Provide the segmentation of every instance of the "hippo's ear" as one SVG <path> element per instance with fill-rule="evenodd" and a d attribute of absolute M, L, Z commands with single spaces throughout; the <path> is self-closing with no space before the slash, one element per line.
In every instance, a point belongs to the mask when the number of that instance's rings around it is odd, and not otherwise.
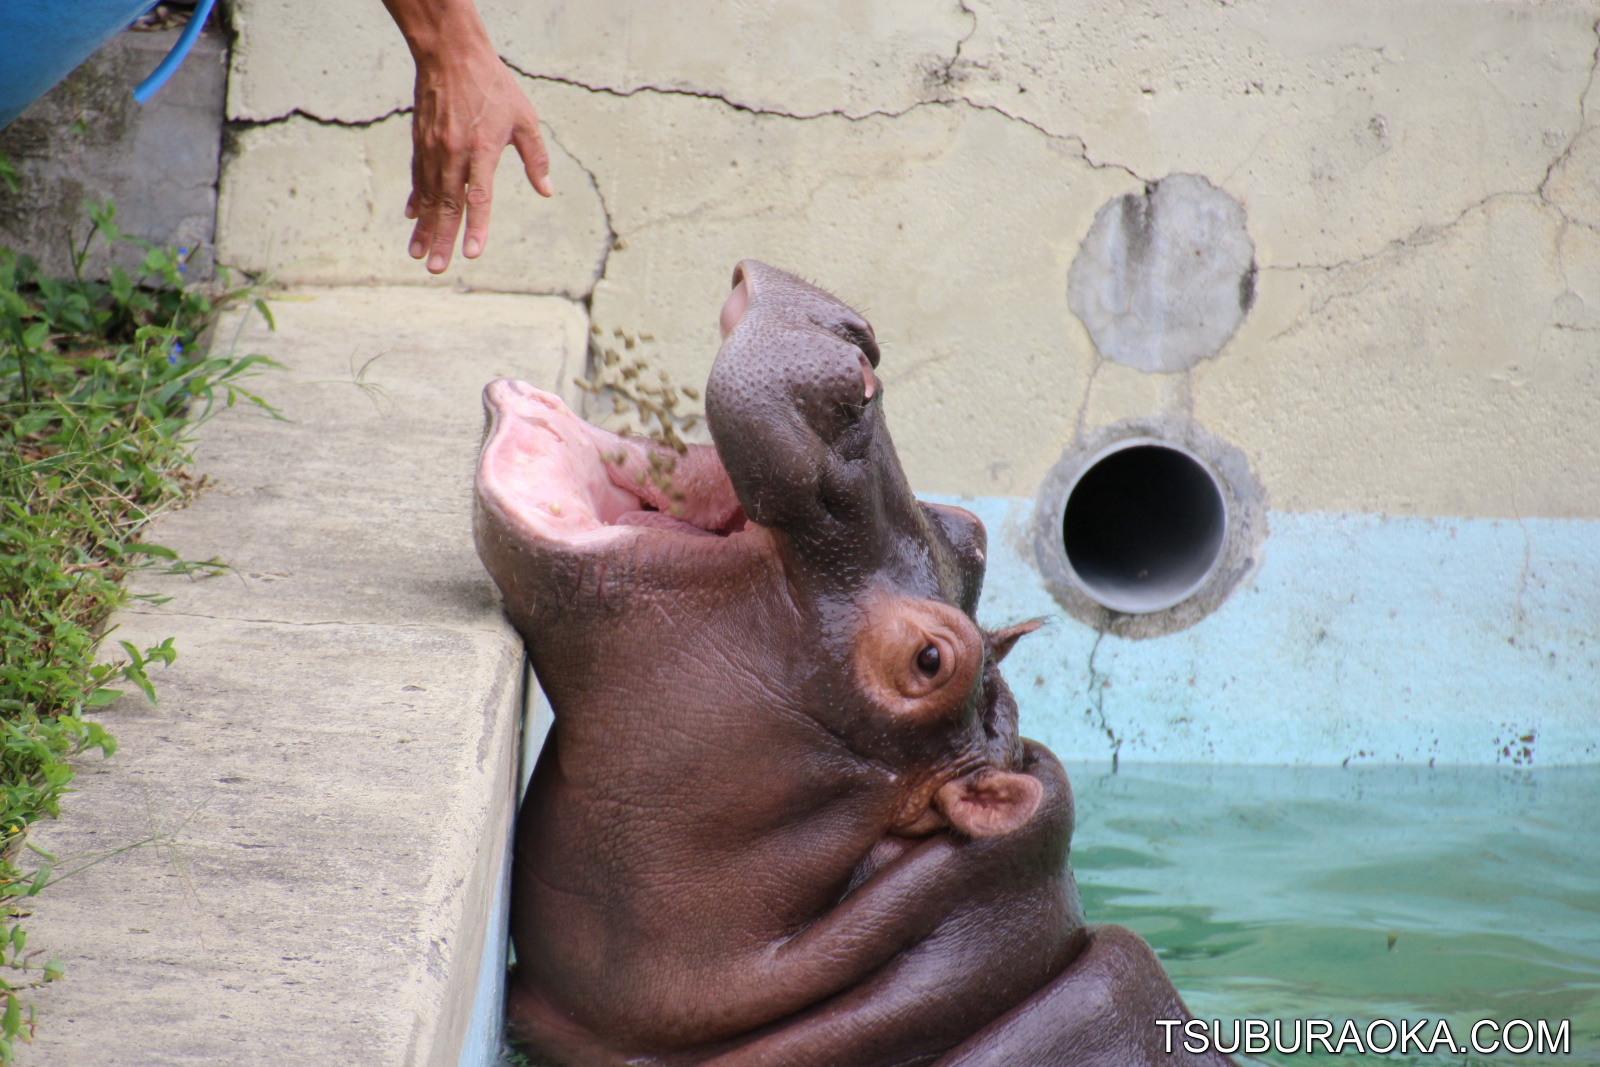
<path fill-rule="evenodd" d="M 955 829 L 973 838 L 1002 836 L 1018 830 L 1033 817 L 1043 800 L 1043 786 L 1036 777 L 1020 772 L 983 770 L 945 784 L 936 794 L 935 803 Z"/>
<path fill-rule="evenodd" d="M 990 633 L 990 645 L 993 651 L 995 662 L 1001 662 L 1020 638 L 1040 628 L 1046 621 L 1042 616 L 1015 624 Z"/>

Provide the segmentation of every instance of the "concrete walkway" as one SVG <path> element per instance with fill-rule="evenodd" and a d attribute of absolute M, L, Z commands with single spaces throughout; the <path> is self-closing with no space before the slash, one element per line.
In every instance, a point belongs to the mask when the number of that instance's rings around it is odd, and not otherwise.
<path fill-rule="evenodd" d="M 512 810 L 522 654 L 470 543 L 470 486 L 482 415 L 477 394 L 488 379 L 511 374 L 551 389 L 581 371 L 587 324 L 582 308 L 563 299 L 410 289 L 301 290 L 275 302 L 276 334 L 255 318 L 244 323 L 238 345 L 286 364 L 251 381 L 291 422 L 235 408 L 203 427 L 197 463 L 212 484 L 190 508 L 163 516 L 146 537 L 192 559 L 221 558 L 234 569 L 220 578 L 141 578 L 135 590 L 172 598 L 121 613 L 113 636 L 142 646 L 173 636 L 181 657 L 155 676 L 158 706 L 135 694 L 107 707 L 101 718 L 121 743 L 113 759 L 86 758 L 61 822 L 36 827 L 35 843 L 59 855 L 64 870 L 101 857 L 36 900 L 29 945 L 64 959 L 67 979 L 37 992 L 38 1035 L 22 1062 L 53 1065 L 280 1064 L 456 1064 L 465 1037 Z M 238 316 L 220 327 L 216 349 L 239 328 Z"/>

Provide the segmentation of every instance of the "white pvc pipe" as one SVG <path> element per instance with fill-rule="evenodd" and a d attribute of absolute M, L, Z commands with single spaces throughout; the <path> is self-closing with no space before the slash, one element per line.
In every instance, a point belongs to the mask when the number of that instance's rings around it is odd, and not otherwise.
<path fill-rule="evenodd" d="M 1077 473 L 1066 495 L 1061 527 L 1068 573 L 1083 593 L 1108 609 L 1129 614 L 1146 614 L 1170 608 L 1200 590 L 1220 561 L 1228 527 L 1227 501 L 1220 478 L 1202 459 L 1186 448 L 1151 436 L 1120 440 L 1092 456 Z"/>

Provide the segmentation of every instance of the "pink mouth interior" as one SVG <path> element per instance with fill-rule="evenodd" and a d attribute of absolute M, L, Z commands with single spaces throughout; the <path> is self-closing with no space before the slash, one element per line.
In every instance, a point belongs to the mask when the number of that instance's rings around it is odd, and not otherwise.
<path fill-rule="evenodd" d="M 714 449 L 697 445 L 681 456 L 637 438 L 619 436 L 586 423 L 567 408 L 560 398 L 522 382 L 501 379 L 488 387 L 484 400 L 493 417 L 478 472 L 480 496 L 492 506 L 539 537 L 570 541 L 604 537 L 616 527 L 648 527 L 697 536 L 725 536 L 745 527 L 744 516 Z M 670 489 L 683 497 L 676 500 L 648 475 L 652 452 L 671 461 Z"/>

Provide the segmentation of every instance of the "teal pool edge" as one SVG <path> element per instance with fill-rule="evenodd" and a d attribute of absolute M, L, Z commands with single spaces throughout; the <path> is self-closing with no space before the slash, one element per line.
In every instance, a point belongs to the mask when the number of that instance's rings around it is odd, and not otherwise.
<path fill-rule="evenodd" d="M 458 1061 L 461 1067 L 493 1067 L 504 1062 L 505 1003 L 510 959 L 509 918 L 512 847 L 515 829 L 515 818 L 509 821 L 501 861 L 497 869 L 496 893 L 489 917 L 471 1018 Z M 524 662 L 523 705 L 518 742 L 519 762 L 515 795 L 519 806 L 535 763 L 553 723 L 553 713 L 530 667 Z"/>
<path fill-rule="evenodd" d="M 990 557 L 978 621 L 991 628 L 1042 614 L 1054 621 L 1016 646 L 1003 669 L 1018 699 L 1024 733 L 1050 746 L 1063 760 L 1310 765 L 1397 763 L 1538 766 L 1600 762 L 1600 520 L 1423 519 L 1356 513 L 1271 513 L 1255 571 L 1217 611 L 1186 631 L 1139 641 L 1101 634 L 1067 615 L 1050 595 L 1035 564 L 1033 499 L 927 495 L 924 499 L 967 507 L 985 521 Z"/>

